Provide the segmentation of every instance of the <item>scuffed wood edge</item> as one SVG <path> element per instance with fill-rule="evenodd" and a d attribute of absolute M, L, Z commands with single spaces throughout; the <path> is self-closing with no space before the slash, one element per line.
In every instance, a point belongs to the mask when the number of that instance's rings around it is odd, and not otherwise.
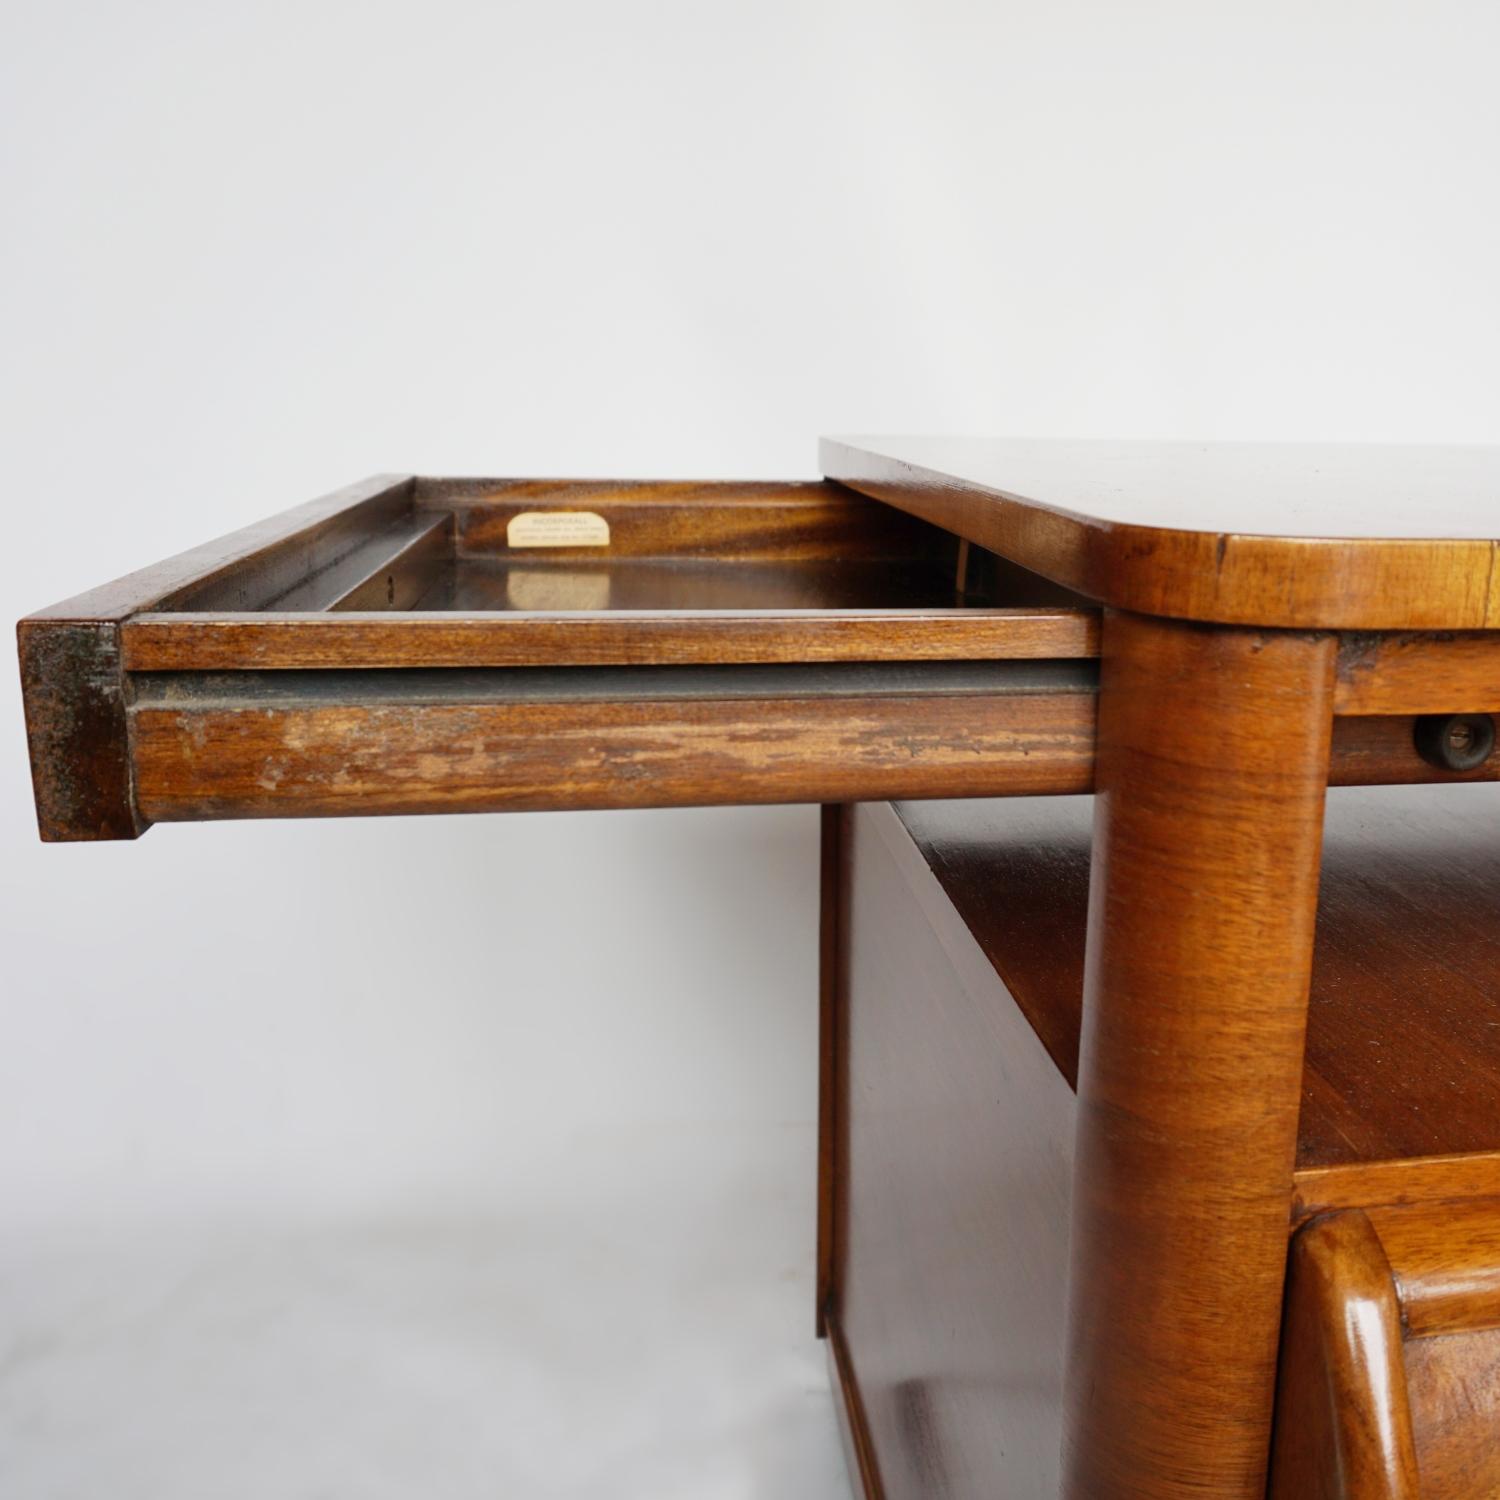
<path fill-rule="evenodd" d="M 40 835 L 45 842 L 134 839 L 149 826 L 135 806 L 118 625 L 109 621 L 22 620 L 17 631 L 26 725 Z"/>
<path fill-rule="evenodd" d="M 121 625 L 129 616 L 263 560 L 301 548 L 313 557 L 324 539 L 371 517 L 388 515 L 411 505 L 412 477 L 377 475 L 30 615 L 17 624 L 18 652 L 39 831 L 46 842 L 135 838 L 150 825 L 135 800 Z"/>
<path fill-rule="evenodd" d="M 140 809 L 154 821 L 195 821 L 224 818 L 597 809 L 1081 792 L 1090 789 L 1094 699 L 1091 691 L 1027 693 L 680 700 L 513 702 L 458 699 L 432 703 L 299 702 L 262 699 L 138 702 L 130 711 Z"/>
<path fill-rule="evenodd" d="M 1500 711 L 1500 629 L 1482 632 L 1347 634 L 1340 642 L 1334 712 L 1351 716 L 1446 713 L 1492 713 Z"/>

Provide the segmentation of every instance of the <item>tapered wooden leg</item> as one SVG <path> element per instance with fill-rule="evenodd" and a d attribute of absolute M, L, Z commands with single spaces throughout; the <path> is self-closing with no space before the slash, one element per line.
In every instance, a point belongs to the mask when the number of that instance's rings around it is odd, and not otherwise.
<path fill-rule="evenodd" d="M 1334 645 L 1328 637 L 1222 630 L 1110 613 L 1104 623 L 1094 840 L 1074 1185 L 1064 1441 L 1064 1493 L 1068 1500 L 1260 1500 L 1265 1486 L 1331 722 Z"/>

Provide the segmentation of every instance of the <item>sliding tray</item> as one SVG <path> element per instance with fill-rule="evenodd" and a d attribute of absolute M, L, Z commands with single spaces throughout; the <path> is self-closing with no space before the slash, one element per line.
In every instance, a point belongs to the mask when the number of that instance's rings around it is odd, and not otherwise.
<path fill-rule="evenodd" d="M 1081 791 L 1091 785 L 1097 615 L 1080 600 L 933 525 L 831 483 L 652 483 L 434 479 L 382 475 L 28 617 L 18 633 L 40 831 L 47 840 L 133 838 L 153 822 L 240 817 L 679 805 Z"/>

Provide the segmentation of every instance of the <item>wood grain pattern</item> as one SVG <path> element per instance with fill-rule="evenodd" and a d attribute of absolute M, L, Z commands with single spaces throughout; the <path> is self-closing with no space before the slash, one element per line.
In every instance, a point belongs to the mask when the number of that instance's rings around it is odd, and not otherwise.
<path fill-rule="evenodd" d="M 843 1333 L 886 1495 L 892 1500 L 964 1500 L 980 1494 L 1056 1495 L 1058 1486 L 1068 1195 L 1074 1119 L 1074 1098 L 889 806 L 854 808 L 849 876 L 848 974 L 840 1053 L 845 1080 L 841 1142 L 839 1263 L 833 1322 Z"/>
<path fill-rule="evenodd" d="M 1336 699 L 1336 711 L 1345 715 L 1495 713 L 1500 711 L 1500 631 L 1448 634 L 1438 636 L 1405 634 L 1351 636 L 1341 643 Z"/>
<path fill-rule="evenodd" d="M 1429 1203 L 1371 1208 L 1367 1214 L 1397 1275 L 1403 1322 L 1410 1338 L 1500 1329 L 1500 1199 L 1433 1205 Z"/>
<path fill-rule="evenodd" d="M 1424 1027 L 1444 1037 L 1452 1022 L 1411 1002 L 1453 967 L 1494 991 L 1499 968 L 1486 947 L 1427 945 L 1418 964 L 1402 967 L 1398 955 L 1436 930 L 1455 896 L 1470 875 L 1474 887 L 1464 902 L 1478 937 L 1498 894 L 1484 874 L 1496 792 L 1483 788 L 1342 791 L 1328 800 L 1322 908 L 1313 980 L 1309 1052 L 1349 1050 L 1353 1064 L 1370 1053 L 1370 1025 L 1397 1064 L 1393 1076 L 1357 1077 L 1376 1141 L 1398 1141 L 1447 1127 L 1494 1140 L 1500 1092 L 1487 1083 L 1455 1094 L 1448 1083 L 1463 1076 L 1444 1064 L 1423 1064 L 1403 1079 L 1399 1059 L 1422 1056 Z M 1483 1344 L 1459 1336 L 1493 1327 L 1500 1300 L 1500 1152 L 1299 1167 L 1293 1198 L 1294 1224 L 1342 1207 L 1364 1206 L 1388 1245 L 1406 1322 L 1424 1345 L 1408 1347 L 1428 1386 L 1412 1381 L 1413 1422 L 1435 1454 L 1434 1475 L 1468 1475 L 1464 1481 L 1430 1479 L 1423 1495 L 1457 1497 L 1491 1493 L 1481 1453 L 1500 1422 L 1482 1380 L 1495 1363 Z M 894 811 L 957 919 L 1010 990 L 1065 1078 L 1068 1048 L 1076 1051 L 1092 806 L 1087 798 L 1055 797 L 1012 801 L 903 801 Z M 1302 1454 L 1338 1455 L 1329 1424 L 1337 1413 L 1305 1381 L 1291 1406 L 1314 1424 L 1295 1439 Z M 1325 1139 L 1332 1121 L 1324 1094 L 1305 1082 L 1301 1125 L 1309 1144 Z M 1308 1479 L 1281 1480 L 1272 1493 L 1299 1497 L 1324 1493 Z M 888 1435 L 898 1445 L 939 1439 L 925 1426 Z M 1351 1407 L 1344 1417 L 1346 1438 L 1370 1417 L 1370 1408 Z M 852 1093 L 881 1097 L 888 1085 L 856 1077 Z M 1394 830 L 1392 860 L 1377 858 L 1381 829 Z M 1349 923 L 1354 911 L 1358 930 L 1329 946 L 1335 923 Z M 1451 1360 L 1427 1357 L 1427 1342 L 1454 1350 Z M 1002 1494 L 1010 1478 L 1002 1467 L 986 1478 Z M 1480 1013 L 1477 1035 L 1500 1030 Z M 1282 1358 L 1283 1381 L 1303 1354 Z M 1469 1073 L 1485 1066 L 1476 1053 Z M 942 1436 L 952 1451 L 951 1425 Z"/>
<path fill-rule="evenodd" d="M 1422 1500 L 1489 1500 L 1500 1493 L 1500 1354 L 1500 1340 L 1490 1331 L 1411 1340 L 1405 1347 L 1408 1392 L 1422 1481 Z"/>
<path fill-rule="evenodd" d="M 454 514 L 459 556 L 493 558 L 507 554 L 506 529 L 514 515 L 533 510 L 581 510 L 602 514 L 610 524 L 610 558 L 680 561 L 715 557 L 742 565 L 819 560 L 834 557 L 850 562 L 880 558 L 904 558 L 913 562 L 948 560 L 956 559 L 957 541 L 908 515 L 823 481 L 646 481 L 543 479 L 451 479 L 423 477 L 416 481 L 414 504 L 420 509 Z M 595 549 L 564 547 L 528 554 L 529 564 L 566 566 L 598 559 Z"/>
<path fill-rule="evenodd" d="M 1264 1491 L 1298 1111 L 1331 717 L 1333 641 L 1208 630 L 1111 613 L 1104 620 L 1095 832 L 1078 1090 L 1079 1120 L 1073 1195 L 1063 1494 L 1070 1500 L 1215 1496 L 1248 1500 Z"/>
<path fill-rule="evenodd" d="M 1500 1198 L 1460 1205 L 1433 1203 L 1340 1212 L 1312 1220 L 1293 1241 L 1279 1389 L 1271 1500 L 1475 1500 L 1500 1488 Z"/>
<path fill-rule="evenodd" d="M 1081 790 L 1088 786 L 1094 697 L 1086 685 L 1057 680 L 1042 666 L 995 663 L 965 690 L 936 692 L 915 679 L 890 681 L 888 668 L 825 668 L 806 686 L 795 668 L 750 687 L 746 675 L 779 669 L 747 668 L 684 686 L 680 669 L 653 669 L 633 689 L 609 672 L 588 686 L 556 673 L 544 685 L 466 674 L 419 689 L 414 674 L 343 674 L 327 687 L 292 673 L 262 687 L 237 673 L 190 692 L 163 677 L 130 708 L 138 804 L 156 822 L 236 817 L 636 807 L 859 800 L 889 796 Z M 1003 681 L 1006 668 L 1024 668 L 1028 681 Z"/>
<path fill-rule="evenodd" d="M 22 620 L 18 636 L 39 825 L 44 839 L 134 838 L 151 820 L 138 798 L 126 706 L 133 673 L 598 665 L 743 664 L 1085 658 L 1096 651 L 1097 619 L 1060 590 L 984 557 L 957 577 L 957 538 L 826 482 L 739 484 L 416 480 L 413 476 L 377 476 Z M 607 511 L 613 528 L 609 563 L 578 563 L 576 548 L 509 551 L 505 527 L 520 509 L 583 507 Z M 440 606 L 471 596 L 495 613 L 444 614 Z M 642 611 L 573 609 L 594 600 L 650 604 Z M 1002 586 L 1027 603 L 1018 609 L 986 609 Z M 715 606 L 694 614 L 674 607 L 689 602 Z"/>
<path fill-rule="evenodd" d="M 1500 1150 L 1500 933 L 1493 920 L 1500 903 L 1500 841 L 1494 838 L 1500 790 L 1489 784 L 1330 792 L 1306 1057 L 1299 1164 L 1308 1167 Z"/>
<path fill-rule="evenodd" d="M 1470 772 L 1456 772 L 1432 766 L 1418 753 L 1415 742 L 1416 718 L 1412 715 L 1336 718 L 1334 722 L 1330 766 L 1330 785 L 1348 786 L 1489 781 L 1500 779 L 1500 754 L 1495 754 Z"/>
<path fill-rule="evenodd" d="M 1445 1204 L 1500 1197 L 1500 1149 L 1388 1160 L 1350 1162 L 1335 1166 L 1299 1166 L 1295 1179 L 1293 1222 L 1299 1224 L 1319 1214 L 1339 1209 L 1416 1204 Z M 1481 1101 L 1477 1108 L 1491 1113 L 1491 1101 Z M 1309 1094 L 1304 1090 L 1304 1120 Z"/>
<path fill-rule="evenodd" d="M 1500 448 L 1405 448 L 1396 446 L 1063 442 L 928 438 L 825 438 L 820 457 L 824 475 L 921 517 L 1098 601 L 1146 614 L 1251 626 L 1367 630 L 1462 630 L 1500 627 L 1500 589 L 1494 588 Z"/>
<path fill-rule="evenodd" d="M 1278 1385 L 1276 1432 L 1270 1489 L 1271 1500 L 1421 1500 L 1417 1448 L 1408 1398 L 1401 1315 L 1391 1271 L 1380 1240 L 1366 1216 L 1357 1210 L 1318 1219 L 1297 1234 L 1290 1257 L 1284 1339 Z"/>
<path fill-rule="evenodd" d="M 1500 792 L 1493 784 L 1337 789 L 1328 795 L 1299 1121 L 1297 1218 L 1327 1208 L 1500 1194 L 1500 942 L 1492 917 L 1500 905 Z M 1041 797 L 1015 802 L 903 802 L 899 813 L 954 903 L 1070 1082 L 1076 1077 L 1093 813 L 1087 798 Z"/>
<path fill-rule="evenodd" d="M 689 615 L 613 612 L 555 615 L 518 612 L 482 618 L 345 613 L 274 617 L 227 614 L 204 619 L 147 614 L 128 622 L 123 633 L 124 664 L 132 671 L 200 671 L 334 668 L 356 664 L 367 667 L 476 667 L 995 659 L 1085 659 L 1097 655 L 1097 617 L 1094 612 L 1039 608 L 949 611 L 698 612 Z"/>
<path fill-rule="evenodd" d="M 1438 1204 L 1374 1210 L 1368 1215 L 1391 1266 L 1406 1332 L 1404 1393 L 1411 1409 L 1424 1500 L 1474 1500 L 1500 1493 L 1500 1249 L 1500 1199 L 1486 1203 Z"/>

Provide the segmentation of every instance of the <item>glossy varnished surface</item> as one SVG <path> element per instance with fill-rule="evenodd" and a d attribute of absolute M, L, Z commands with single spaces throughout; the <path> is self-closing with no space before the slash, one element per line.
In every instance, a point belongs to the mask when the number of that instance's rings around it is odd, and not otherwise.
<path fill-rule="evenodd" d="M 1093 854 L 1077 1090 L 1078 1124 L 1072 1197 L 1062 1490 L 1065 1500 L 1262 1500 L 1266 1474 L 1328 757 L 1334 657 L 1329 637 L 1214 631 L 1111 612 L 1103 626 Z"/>
<path fill-rule="evenodd" d="M 1500 1494 L 1500 1337 L 1490 1330 L 1414 1340 L 1405 1345 L 1412 1417 L 1422 1478 L 1422 1500 L 1475 1500 Z"/>
<path fill-rule="evenodd" d="M 1392 1270 L 1379 1238 L 1364 1212 L 1330 1214 L 1299 1233 L 1290 1254 L 1284 1338 L 1280 1357 L 1276 1429 L 1270 1488 L 1270 1500 L 1421 1500 L 1417 1450 L 1407 1389 L 1401 1312 Z"/>
<path fill-rule="evenodd" d="M 1304 1226 L 1293 1239 L 1279 1383 L 1277 1428 L 1271 1500 L 1477 1500 L 1500 1493 L 1500 1334 L 1496 1293 L 1500 1272 L 1500 1198 L 1459 1205 L 1439 1203 L 1327 1213 Z"/>
<path fill-rule="evenodd" d="M 1297 1161 L 1304 1168 L 1500 1149 L 1500 898 L 1500 788 L 1490 785 L 1336 788 L 1329 792 Z M 903 802 L 899 812 L 956 905 L 1068 1077 L 1075 1076 L 1091 828 L 1090 799 L 1060 797 L 1006 802 Z"/>
<path fill-rule="evenodd" d="M 941 525 L 1097 600 L 1147 613 L 1238 624 L 1355 629 L 1455 629 L 1500 627 L 1500 587 L 1494 587 L 1496 539 L 1500 537 L 1500 448 L 1032 441 L 965 438 L 825 438 L 821 463 L 825 474 Z"/>

